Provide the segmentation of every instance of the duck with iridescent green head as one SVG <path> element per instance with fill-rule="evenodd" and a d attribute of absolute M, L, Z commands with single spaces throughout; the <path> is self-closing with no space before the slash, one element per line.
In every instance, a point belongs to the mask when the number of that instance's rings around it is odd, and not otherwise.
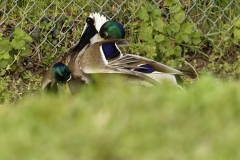
<path fill-rule="evenodd" d="M 153 85 L 165 80 L 169 81 L 175 85 L 177 85 L 175 75 L 186 76 L 190 76 L 190 74 L 178 70 L 158 62 L 139 56 L 131 54 L 122 54 L 120 49 L 117 47 L 122 46 L 126 46 L 130 45 L 123 39 L 125 35 L 124 29 L 122 25 L 115 21 L 106 21 L 102 26 L 99 31 L 99 35 L 103 40 L 97 42 L 90 46 L 82 53 L 76 56 L 68 65 L 69 69 L 72 73 L 72 77 L 76 79 L 80 77 L 83 79 L 82 72 L 86 75 L 102 74 L 103 79 L 105 75 L 110 74 L 116 74 L 131 78 L 136 82 L 137 81 L 141 82 L 144 81 L 148 84 Z"/>
<path fill-rule="evenodd" d="M 189 75 L 183 72 L 155 61 L 139 56 L 131 54 L 122 54 L 120 49 L 117 47 L 122 46 L 127 46 L 129 45 L 127 41 L 123 39 L 125 35 L 124 27 L 119 23 L 115 21 L 106 21 L 102 26 L 99 31 L 99 36 L 104 40 L 97 40 L 95 43 L 86 45 L 86 48 L 74 56 L 67 65 L 67 67 L 71 73 L 71 79 L 68 83 L 71 90 L 75 90 L 79 83 L 84 84 L 90 84 L 92 81 L 91 77 L 95 74 L 102 74 L 102 77 L 109 77 L 105 75 L 121 75 L 128 78 L 128 82 L 132 80 L 133 81 L 138 83 L 150 85 L 154 85 L 164 80 L 166 80 L 175 85 L 178 86 L 175 76 L 176 75 L 184 76 Z"/>
<path fill-rule="evenodd" d="M 107 21 L 106 17 L 99 15 L 101 14 L 95 13 L 91 13 L 89 17 L 86 19 L 86 23 L 83 30 L 81 37 L 78 43 L 72 47 L 66 52 L 59 57 L 49 68 L 47 72 L 45 74 L 42 80 L 42 90 L 57 90 L 57 84 L 63 84 L 60 79 L 64 80 L 65 74 L 68 74 L 64 71 L 69 68 L 65 66 L 69 65 L 68 64 L 73 58 L 74 57 L 80 53 L 78 52 L 84 52 L 88 45 L 90 44 L 90 45 L 98 41 L 98 32 L 103 23 Z"/>

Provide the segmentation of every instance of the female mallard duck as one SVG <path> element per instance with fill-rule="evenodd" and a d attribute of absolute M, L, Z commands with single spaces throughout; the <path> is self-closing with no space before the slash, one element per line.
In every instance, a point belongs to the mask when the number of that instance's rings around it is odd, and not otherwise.
<path fill-rule="evenodd" d="M 84 29 L 82 33 L 81 38 L 77 44 L 71 48 L 61 56 L 51 65 L 49 69 L 44 76 L 42 80 L 42 89 L 55 90 L 57 89 L 57 83 L 64 83 L 65 77 L 68 77 L 68 75 L 64 75 L 69 73 L 67 67 L 65 67 L 75 55 L 79 54 L 80 51 L 84 52 L 84 51 L 89 44 L 92 44 L 98 41 L 98 32 L 103 23 L 107 21 L 106 17 L 102 16 L 99 15 L 101 14 L 95 13 L 94 14 L 90 14 L 90 16 L 86 19 L 86 23 L 84 27 Z"/>

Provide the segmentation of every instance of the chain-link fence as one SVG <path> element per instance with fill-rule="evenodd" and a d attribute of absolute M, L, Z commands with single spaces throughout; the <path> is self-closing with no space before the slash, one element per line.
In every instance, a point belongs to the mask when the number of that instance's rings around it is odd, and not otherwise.
<path fill-rule="evenodd" d="M 46 0 L 42 1 L 38 0 L 12 0 L 14 1 L 1 0 L 0 5 L 0 32 L 4 34 L 5 37 L 11 38 L 14 27 L 20 27 L 30 35 L 34 39 L 34 43 L 31 44 L 33 49 L 33 56 L 37 53 L 44 52 L 45 50 L 49 52 L 48 48 L 54 48 L 51 54 L 56 53 L 59 49 L 64 50 L 62 43 L 67 43 L 66 48 L 72 46 L 77 41 L 83 26 L 84 26 L 84 20 L 89 14 L 89 12 L 99 12 L 104 15 L 109 19 L 114 19 L 120 21 L 126 27 L 131 26 L 132 18 L 144 4 L 139 0 L 108 0 L 104 1 L 96 0 L 67 0 L 63 1 L 57 0 Z M 165 5 L 168 0 L 149 0 L 154 4 L 158 6 L 163 11 L 164 17 L 168 20 L 171 12 L 180 5 L 186 14 L 186 18 L 191 17 L 191 20 L 195 25 L 194 29 L 197 29 L 206 34 L 210 34 L 224 30 L 232 30 L 234 23 L 240 16 L 240 7 L 239 0 L 222 1 L 218 0 L 212 0 L 208 1 L 200 0 L 176 0 L 176 5 L 170 8 Z M 206 23 L 209 27 L 205 28 Z"/>

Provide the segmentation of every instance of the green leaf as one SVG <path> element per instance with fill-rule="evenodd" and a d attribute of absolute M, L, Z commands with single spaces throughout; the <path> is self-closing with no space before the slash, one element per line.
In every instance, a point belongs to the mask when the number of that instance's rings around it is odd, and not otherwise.
<path fill-rule="evenodd" d="M 187 34 L 188 34 L 192 33 L 193 27 L 194 27 L 192 23 L 188 22 L 186 24 L 185 22 L 182 26 L 182 31 Z"/>
<path fill-rule="evenodd" d="M 191 36 L 195 38 L 200 38 L 201 36 L 201 34 L 199 32 L 195 31 L 193 32 L 192 32 Z"/>
<path fill-rule="evenodd" d="M 235 26 L 240 28 L 240 18 L 238 18 L 234 23 Z"/>
<path fill-rule="evenodd" d="M 9 64 L 8 60 L 3 59 L 1 60 L 0 61 L 0 68 L 4 68 L 7 67 L 8 63 Z"/>
<path fill-rule="evenodd" d="M 240 29 L 234 28 L 233 33 L 234 37 L 233 41 L 234 43 L 239 45 L 240 35 Z"/>
<path fill-rule="evenodd" d="M 154 38 L 155 41 L 158 42 L 162 42 L 164 39 L 164 35 L 160 34 L 159 35 L 155 35 Z"/>
<path fill-rule="evenodd" d="M 173 55 L 174 53 L 174 48 L 173 47 L 169 47 L 168 49 L 167 47 L 167 54 L 169 55 Z"/>
<path fill-rule="evenodd" d="M 172 41 L 167 37 L 165 37 L 161 44 L 164 46 L 168 47 L 166 48 L 170 47 Z"/>
<path fill-rule="evenodd" d="M 152 44 L 146 44 L 148 45 L 144 45 L 144 51 L 148 54 L 145 55 L 146 57 L 151 59 L 155 57 L 156 55 L 156 46 Z"/>
<path fill-rule="evenodd" d="M 175 13 L 179 12 L 182 8 L 180 4 L 178 3 L 175 5 L 173 5 L 169 7 L 169 10 L 172 12 L 170 13 Z"/>
<path fill-rule="evenodd" d="M 163 32 L 165 24 L 163 20 L 161 18 L 157 18 L 157 19 L 153 21 L 153 29 L 160 32 Z"/>
<path fill-rule="evenodd" d="M 174 33 L 175 33 L 179 32 L 180 28 L 180 25 L 178 23 L 174 22 L 170 23 L 168 27 L 169 27 L 170 30 Z"/>
<path fill-rule="evenodd" d="M 201 38 L 192 38 L 192 42 L 194 45 L 198 45 L 201 41 Z"/>
<path fill-rule="evenodd" d="M 0 42 L 0 49 L 1 47 L 0 51 L 0 55 L 2 53 L 8 52 L 12 49 L 12 45 L 11 47 L 9 40 L 5 39 L 2 39 Z"/>
<path fill-rule="evenodd" d="M 163 45 L 159 45 L 158 48 L 158 50 L 162 53 L 166 52 L 166 46 Z"/>
<path fill-rule="evenodd" d="M 161 16 L 162 12 L 160 9 L 155 9 L 150 13 L 151 17 L 157 17 Z"/>
<path fill-rule="evenodd" d="M 149 20 L 149 16 L 145 8 L 144 7 L 140 7 L 142 8 L 138 11 L 136 16 L 145 21 L 145 22 Z"/>
<path fill-rule="evenodd" d="M 181 57 L 182 48 L 179 46 L 175 46 L 174 49 L 174 55 L 178 56 L 176 57 Z"/>
<path fill-rule="evenodd" d="M 16 28 L 14 32 L 14 39 L 19 39 L 23 37 L 26 33 L 22 30 L 18 28 Z"/>
<path fill-rule="evenodd" d="M 180 43 L 178 44 L 182 43 L 183 39 L 182 38 L 181 33 L 177 33 L 179 34 L 176 34 L 175 39 L 176 43 Z"/>
<path fill-rule="evenodd" d="M 165 0 L 164 3 L 165 6 L 174 6 L 174 5 L 176 2 L 176 0 Z"/>
<path fill-rule="evenodd" d="M 5 59 L 6 60 L 10 58 L 10 56 L 8 52 L 7 52 L 0 54 L 0 60 Z"/>
<path fill-rule="evenodd" d="M 150 3 L 144 3 L 145 6 L 147 11 L 153 12 L 154 10 L 158 10 L 157 5 L 154 5 Z"/>
<path fill-rule="evenodd" d="M 26 56 L 30 54 L 31 53 L 30 46 L 31 45 L 27 45 L 21 50 L 20 55 L 22 56 Z"/>
<path fill-rule="evenodd" d="M 239 40 L 240 38 L 240 29 L 234 28 L 233 32 L 234 38 L 235 39 Z"/>
<path fill-rule="evenodd" d="M 23 38 L 25 40 L 29 42 L 33 42 L 33 41 L 32 37 L 27 34 L 25 34 Z"/>
<path fill-rule="evenodd" d="M 165 29 L 164 31 L 167 32 L 164 34 L 172 35 L 172 31 L 169 26 L 169 24 Z"/>
<path fill-rule="evenodd" d="M 180 12 L 174 14 L 174 18 L 176 21 L 176 22 L 180 24 L 184 21 L 185 17 L 185 12 L 181 10 L 182 11 L 178 11 Z"/>
<path fill-rule="evenodd" d="M 25 40 L 21 39 L 22 40 L 13 39 L 11 43 L 11 46 L 15 49 L 20 49 L 25 46 L 26 43 Z"/>
<path fill-rule="evenodd" d="M 182 34 L 181 37 L 183 41 L 187 43 L 189 40 L 189 36 L 185 34 Z"/>
<path fill-rule="evenodd" d="M 146 26 L 149 24 L 144 24 L 141 28 L 139 34 L 138 34 L 140 39 L 143 40 L 147 41 L 151 41 L 152 39 L 152 34 L 153 28 L 150 26 Z"/>

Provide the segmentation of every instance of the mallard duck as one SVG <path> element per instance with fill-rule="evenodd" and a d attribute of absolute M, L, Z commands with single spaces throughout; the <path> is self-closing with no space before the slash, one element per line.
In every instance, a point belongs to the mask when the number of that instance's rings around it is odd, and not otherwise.
<path fill-rule="evenodd" d="M 149 85 L 153 85 L 161 81 L 165 80 L 169 81 L 177 86 L 175 75 L 179 75 L 183 76 L 188 74 L 155 61 L 140 56 L 129 54 L 122 54 L 118 47 L 120 43 L 121 44 L 126 44 L 127 46 L 126 40 L 122 39 L 125 35 L 123 27 L 117 22 L 113 21 L 108 21 L 104 23 L 99 32 L 99 35 L 106 40 L 96 42 L 85 50 L 84 52 L 80 53 L 74 57 L 68 65 L 68 67 L 71 72 L 73 81 L 79 80 L 83 83 L 91 84 L 91 75 L 98 74 L 102 74 L 102 77 L 110 75 L 116 74 L 131 78 L 135 81 L 145 82 L 145 84 Z M 118 39 L 111 39 L 116 38 Z"/>
<path fill-rule="evenodd" d="M 65 83 L 61 80 L 67 80 L 63 77 L 68 77 L 64 75 L 68 73 L 68 68 L 66 67 L 72 58 L 77 55 L 80 51 L 84 52 L 84 51 L 88 45 L 88 44 L 92 44 L 98 41 L 98 32 L 103 23 L 105 23 L 107 20 L 105 16 L 101 16 L 100 14 L 96 13 L 91 13 L 89 17 L 86 19 L 86 23 L 85 25 L 82 33 L 81 38 L 77 44 L 71 48 L 57 59 L 49 68 L 47 72 L 45 74 L 42 80 L 42 88 L 43 90 L 47 88 L 49 90 L 57 90 L 57 83 Z"/>
<path fill-rule="evenodd" d="M 134 80 L 139 79 L 143 80 L 153 85 L 164 79 L 172 82 L 172 83 L 177 85 L 176 79 L 174 75 L 187 75 L 180 71 L 160 63 L 140 56 L 129 54 L 122 54 L 120 50 L 118 50 L 117 45 L 115 45 L 116 49 L 112 49 L 114 54 L 117 55 L 115 51 L 119 54 L 117 59 L 111 60 L 107 60 L 102 48 L 103 48 L 105 44 L 117 43 L 121 43 L 125 41 L 124 39 L 112 39 L 100 41 L 95 43 L 85 50 L 85 52 L 78 56 L 68 64 L 68 67 L 71 72 L 73 79 L 80 79 L 83 81 L 87 81 L 85 83 L 92 82 L 85 78 L 90 76 L 88 75 L 99 74 L 117 74 L 126 76 L 135 77 Z"/>
<path fill-rule="evenodd" d="M 124 39 L 125 33 L 123 28 L 121 24 L 115 21 L 106 21 L 102 26 L 99 31 L 99 36 L 105 40 L 98 41 L 91 45 L 86 45 L 84 50 L 81 51 L 73 57 L 69 63 L 62 68 L 67 69 L 71 72 L 71 80 L 68 82 L 71 90 L 75 90 L 79 83 L 84 84 L 89 84 L 92 82 L 91 75 L 98 74 L 104 74 L 104 76 L 115 75 L 122 75 L 127 78 L 131 81 L 140 82 L 149 85 L 153 85 L 163 80 L 167 80 L 176 85 L 177 85 L 175 75 L 180 75 L 182 76 L 187 75 L 181 71 L 175 69 L 160 63 L 140 56 L 129 54 L 122 54 L 118 47 L 118 46 L 122 46 L 129 45 Z M 64 73 L 61 73 L 62 76 L 65 76 Z M 67 83 L 68 78 L 65 78 L 65 79 Z"/>

